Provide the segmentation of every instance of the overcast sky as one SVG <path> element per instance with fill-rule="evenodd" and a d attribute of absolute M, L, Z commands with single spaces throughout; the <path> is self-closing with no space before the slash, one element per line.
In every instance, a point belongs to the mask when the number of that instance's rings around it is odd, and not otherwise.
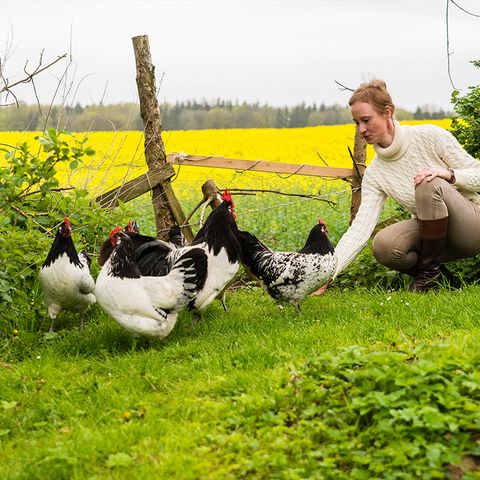
<path fill-rule="evenodd" d="M 351 87 L 374 77 L 385 79 L 396 106 L 411 109 L 426 103 L 449 110 L 452 87 L 448 77 L 446 35 L 446 0 L 343 0 L 279 1 L 219 0 L 83 1 L 3 0 L 0 19 L 0 54 L 10 53 L 4 71 L 11 81 L 19 79 L 26 59 L 33 68 L 44 49 L 43 62 L 47 63 L 63 53 L 71 53 L 73 62 L 68 77 L 77 87 L 69 95 L 68 102 L 78 101 L 82 104 L 128 102 L 137 101 L 134 56 L 131 37 L 148 34 L 158 82 L 162 79 L 158 100 L 172 102 L 189 99 L 221 99 L 266 103 L 277 106 L 317 102 L 347 104 L 349 94 L 339 89 L 334 80 Z M 480 58 L 480 19 L 469 15 L 450 3 L 450 33 L 451 71 L 454 84 L 465 93 L 468 86 L 480 84 L 480 71 L 468 62 Z M 49 102 L 65 67 L 63 63 L 37 77 L 37 91 L 42 102 Z M 455 0 L 458 5 L 480 16 L 480 0 Z M 16 90 L 19 99 L 31 103 L 35 101 L 31 85 Z"/>

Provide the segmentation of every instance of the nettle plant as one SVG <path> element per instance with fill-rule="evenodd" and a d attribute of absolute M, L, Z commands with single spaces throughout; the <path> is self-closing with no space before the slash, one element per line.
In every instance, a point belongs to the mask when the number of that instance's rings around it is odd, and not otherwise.
<path fill-rule="evenodd" d="M 17 146 L 4 146 L 0 148 L 4 155 L 0 169 L 0 311 L 12 303 L 12 295 L 16 292 L 25 291 L 24 286 L 33 286 L 39 264 L 46 255 L 53 239 L 47 233 L 66 215 L 70 217 L 75 225 L 86 224 L 99 225 L 106 223 L 101 221 L 107 214 L 89 200 L 87 190 L 77 189 L 62 192 L 57 175 L 57 166 L 68 162 L 70 169 L 75 169 L 82 164 L 84 157 L 92 156 L 95 152 L 87 143 L 87 137 L 78 140 L 71 133 L 52 128 L 36 138 L 39 143 L 38 147 L 23 143 Z M 104 233 L 94 228 L 85 230 L 79 243 L 95 242 L 98 236 Z"/>
<path fill-rule="evenodd" d="M 59 187 L 59 182 L 56 176 L 57 171 L 55 167 L 60 163 L 69 162 L 71 170 L 77 168 L 82 162 L 83 156 L 90 156 L 94 154 L 94 150 L 86 145 L 87 139 L 77 140 L 70 133 L 51 128 L 41 136 L 36 137 L 40 144 L 40 152 L 32 153 L 30 145 L 25 142 L 15 147 L 4 147 L 0 148 L 5 154 L 6 165 L 0 170 L 0 192 L 2 217 L 0 225 L 3 227 L 7 225 L 22 226 L 26 225 L 29 218 L 34 218 L 39 224 L 48 224 L 48 219 L 38 211 L 50 205 L 51 196 L 54 190 Z M 46 155 L 40 157 L 41 150 Z"/>

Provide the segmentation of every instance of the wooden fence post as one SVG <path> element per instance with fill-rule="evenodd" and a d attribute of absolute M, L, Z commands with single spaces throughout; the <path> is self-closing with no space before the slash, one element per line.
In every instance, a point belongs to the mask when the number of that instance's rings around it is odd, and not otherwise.
<path fill-rule="evenodd" d="M 160 111 L 156 94 L 156 86 L 154 68 L 151 57 L 148 35 L 132 37 L 136 64 L 136 79 L 139 96 L 141 116 L 144 124 L 145 150 L 145 157 L 149 170 L 157 171 L 163 167 L 167 166 L 167 162 L 164 144 L 161 135 L 162 129 Z M 169 179 L 160 183 L 152 189 L 152 199 L 158 237 L 165 239 L 169 228 L 175 223 L 182 226 L 185 222 L 185 216 L 173 190 Z M 185 226 L 182 232 L 188 241 L 193 240 L 193 234 L 189 226 Z"/>
<path fill-rule="evenodd" d="M 353 155 L 350 150 L 353 164 L 353 173 L 351 187 L 352 191 L 352 195 L 350 215 L 350 224 L 352 223 L 356 215 L 361 202 L 361 188 L 363 176 L 366 166 L 366 142 L 356 130 Z"/>

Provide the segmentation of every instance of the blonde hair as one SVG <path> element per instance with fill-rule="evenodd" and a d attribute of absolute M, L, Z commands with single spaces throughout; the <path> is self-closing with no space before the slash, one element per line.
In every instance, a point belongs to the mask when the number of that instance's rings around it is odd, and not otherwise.
<path fill-rule="evenodd" d="M 386 83 L 382 80 L 377 79 L 369 82 L 361 84 L 353 93 L 349 101 L 349 106 L 352 106 L 354 103 L 361 102 L 369 103 L 379 114 L 384 114 L 387 106 L 391 108 L 393 117 L 395 109 L 392 99 L 386 87 Z"/>

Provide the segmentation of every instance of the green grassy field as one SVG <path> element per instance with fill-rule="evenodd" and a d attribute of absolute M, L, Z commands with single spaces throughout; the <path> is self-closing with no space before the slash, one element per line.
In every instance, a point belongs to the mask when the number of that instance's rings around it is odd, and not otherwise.
<path fill-rule="evenodd" d="M 25 326 L 37 322 L 37 332 L 18 330 L 2 340 L 0 375 L 0 437 L 2 444 L 0 475 L 2 479 L 261 478 L 444 478 L 449 464 L 460 464 L 461 457 L 473 452 L 480 427 L 478 358 L 477 339 L 480 331 L 478 286 L 424 295 L 376 290 L 347 291 L 329 290 L 324 296 L 307 298 L 298 317 L 292 308 L 279 309 L 260 289 L 248 285 L 228 293 L 229 312 L 224 312 L 218 301 L 211 305 L 200 323 L 192 327 L 189 313 L 182 314 L 173 332 L 166 339 L 154 343 L 136 342 L 96 306 L 88 312 L 85 331 L 78 332 L 76 316 L 65 314 L 56 335 L 45 334 L 49 322 L 25 318 Z M 351 420 L 353 404 L 377 391 L 388 410 L 404 416 L 405 431 L 374 420 L 382 411 L 382 403 L 361 422 L 360 413 Z M 411 375 L 405 387 L 400 383 L 388 394 L 407 388 L 405 402 L 389 406 L 389 397 L 381 385 L 372 386 L 368 373 L 379 379 L 390 367 L 393 377 Z M 423 409 L 428 408 L 438 424 L 421 423 Z M 370 364 L 371 352 L 388 355 Z M 434 361 L 424 369 L 421 362 L 434 354 Z M 439 394 L 436 404 L 428 394 L 429 389 Z M 405 417 L 418 407 L 419 418 Z M 462 393 L 453 393 L 456 377 Z M 350 377 L 358 369 L 360 382 Z M 458 439 L 446 448 L 446 438 Z M 319 380 L 312 372 L 326 374 Z M 338 379 L 346 379 L 344 386 L 338 386 Z M 365 362 L 363 371 L 359 366 L 359 358 Z M 414 450 L 415 438 L 422 439 Z M 402 357 L 394 361 L 389 355 Z"/>
<path fill-rule="evenodd" d="M 479 286 L 472 284 L 422 295 L 406 293 L 403 278 L 377 265 L 367 250 L 323 296 L 306 298 L 299 316 L 289 306 L 281 309 L 257 287 L 242 281 L 228 294 L 228 313 L 216 302 L 208 308 L 202 321 L 193 327 L 190 314 L 182 313 L 171 335 L 159 342 L 136 341 L 95 304 L 88 310 L 85 330 L 78 331 L 78 317 L 62 312 L 54 334 L 48 333 L 50 323 L 36 277 L 52 239 L 36 224 L 29 222 L 10 239 L 8 228 L 3 233 L 0 278 L 0 479 L 329 479 L 392 479 L 479 478 L 480 426 Z M 326 219 L 330 237 L 335 244 L 349 225 L 349 186 L 339 182 L 324 183 L 315 178 L 301 184 L 285 178 L 278 188 L 295 193 L 319 193 L 322 199 L 286 198 L 264 193 L 253 196 L 234 196 L 239 227 L 250 231 L 275 250 L 298 249 L 319 217 Z M 145 235 L 155 232 L 150 198 L 140 198 L 111 212 L 94 213 L 84 202 L 52 197 L 56 210 L 72 217 L 74 241 L 94 254 L 112 226 L 136 219 Z M 186 213 L 198 202 L 200 186 L 176 180 L 173 185 Z M 381 220 L 402 213 L 388 201 Z M 98 274 L 98 265 L 93 261 L 93 275 Z M 45 218 L 53 225 L 59 219 Z"/>

